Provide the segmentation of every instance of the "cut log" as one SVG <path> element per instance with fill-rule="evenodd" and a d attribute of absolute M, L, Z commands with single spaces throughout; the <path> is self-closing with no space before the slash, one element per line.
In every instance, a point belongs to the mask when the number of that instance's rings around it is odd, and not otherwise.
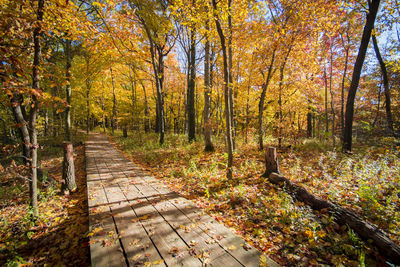
<path fill-rule="evenodd" d="M 276 148 L 272 147 L 268 147 L 266 151 L 265 157 L 265 161 L 266 169 L 264 174 L 262 175 L 265 177 L 269 177 L 270 174 L 274 172 L 275 173 L 279 173 L 279 164 L 277 155 Z"/>
<path fill-rule="evenodd" d="M 63 181 L 62 185 L 61 190 L 64 193 L 71 193 L 76 190 L 75 175 L 74 165 L 73 152 L 73 143 L 71 142 L 63 142 L 64 155 L 63 162 Z"/>
<path fill-rule="evenodd" d="M 336 222 L 342 225 L 347 225 L 351 228 L 363 239 L 367 242 L 371 240 L 373 245 L 377 247 L 379 251 L 387 260 L 396 265 L 400 265 L 400 246 L 390 239 L 387 234 L 376 226 L 364 220 L 359 216 L 353 212 L 337 205 L 333 203 L 314 196 L 301 186 L 295 184 L 283 176 L 275 172 L 271 172 L 267 177 L 270 182 L 281 187 L 285 187 L 292 195 L 296 200 L 301 201 L 309 205 L 312 209 L 317 210 L 327 209 L 334 217 Z M 268 148 L 265 158 L 271 161 L 266 161 L 266 174 L 274 167 L 275 161 L 277 165 L 276 154 L 276 148 Z"/>

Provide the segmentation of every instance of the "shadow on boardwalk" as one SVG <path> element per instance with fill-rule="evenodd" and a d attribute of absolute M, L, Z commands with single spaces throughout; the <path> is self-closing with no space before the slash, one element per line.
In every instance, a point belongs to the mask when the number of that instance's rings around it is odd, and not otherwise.
<path fill-rule="evenodd" d="M 93 266 L 204 266 L 259 266 L 261 257 L 266 266 L 277 266 L 274 262 L 264 256 L 225 227 L 196 207 L 190 202 L 164 186 L 158 180 L 144 172 L 137 166 L 124 157 L 109 143 L 106 136 L 98 134 L 92 134 L 86 144 L 86 163 L 88 190 L 91 262 Z"/>

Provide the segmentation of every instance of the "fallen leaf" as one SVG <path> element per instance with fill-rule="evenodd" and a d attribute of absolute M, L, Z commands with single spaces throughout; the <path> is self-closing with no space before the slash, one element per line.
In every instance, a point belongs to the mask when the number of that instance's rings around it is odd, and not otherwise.
<path fill-rule="evenodd" d="M 170 254 L 178 253 L 179 252 L 179 248 L 175 246 L 171 248 L 168 252 Z"/>
<path fill-rule="evenodd" d="M 251 249 L 252 247 L 252 246 L 246 243 L 243 245 L 243 248 L 247 251 Z"/>
<path fill-rule="evenodd" d="M 134 261 L 136 261 L 143 255 L 141 254 L 136 254 L 136 255 L 132 257 L 133 262 Z"/>
<path fill-rule="evenodd" d="M 112 242 L 111 244 L 111 241 L 107 240 L 103 240 L 102 242 L 102 246 L 105 247 L 111 246 Z"/>
<path fill-rule="evenodd" d="M 151 264 L 158 265 L 159 265 L 163 263 L 165 261 L 161 259 L 156 261 L 155 261 Z"/>

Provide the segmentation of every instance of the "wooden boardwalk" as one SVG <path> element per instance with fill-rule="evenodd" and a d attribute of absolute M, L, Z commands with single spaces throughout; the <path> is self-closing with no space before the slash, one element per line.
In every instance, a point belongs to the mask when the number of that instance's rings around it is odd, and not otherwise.
<path fill-rule="evenodd" d="M 164 186 L 156 179 L 128 160 L 109 143 L 106 136 L 98 134 L 92 134 L 86 144 L 86 163 L 89 206 L 91 266 L 259 266 L 261 253 L 247 244 L 230 230 L 197 208 L 189 201 L 181 197 Z M 274 262 L 266 258 L 268 265 L 275 266 Z"/>

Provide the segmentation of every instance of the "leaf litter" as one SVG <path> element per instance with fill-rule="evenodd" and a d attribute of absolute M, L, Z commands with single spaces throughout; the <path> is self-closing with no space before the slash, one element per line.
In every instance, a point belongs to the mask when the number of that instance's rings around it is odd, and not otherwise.
<path fill-rule="evenodd" d="M 251 245 L 264 252 L 281 265 L 297 265 L 301 266 L 325 264 L 338 266 L 349 265 L 378 265 L 385 261 L 369 243 L 360 240 L 348 227 L 337 225 L 326 211 L 315 212 L 301 202 L 296 201 L 284 188 L 279 188 L 260 177 L 264 170 L 263 155 L 257 149 L 255 143 L 238 144 L 238 150 L 235 154 L 234 181 L 227 181 L 225 177 L 225 158 L 224 147 L 216 143 L 216 153 L 204 153 L 201 142 L 188 143 L 180 136 L 169 136 L 161 149 L 143 143 L 155 143 L 157 136 L 147 135 L 145 139 L 138 139 L 133 135 L 130 140 L 116 137 L 118 146 L 126 156 L 164 183 L 172 190 L 191 200 L 198 206 L 241 236 Z M 351 209 L 390 233 L 390 237 L 396 242 L 400 241 L 399 189 L 391 185 L 400 183 L 400 149 L 392 148 L 389 153 L 381 153 L 387 148 L 359 146 L 353 155 L 343 155 L 338 152 L 326 153 L 309 147 L 305 144 L 293 149 L 279 150 L 281 172 L 286 176 L 321 198 L 330 200 Z M 252 246 L 244 245 L 240 249 L 249 250 Z M 373 190 L 376 184 L 379 190 Z M 391 168 L 386 168 L 389 163 Z"/>

